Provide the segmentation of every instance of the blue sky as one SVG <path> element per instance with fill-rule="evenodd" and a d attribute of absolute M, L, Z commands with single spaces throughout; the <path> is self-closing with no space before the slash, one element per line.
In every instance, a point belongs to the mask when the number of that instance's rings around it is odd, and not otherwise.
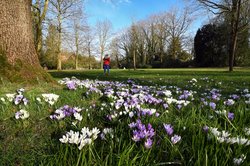
<path fill-rule="evenodd" d="M 116 2 L 115 4 L 110 3 L 111 0 L 88 0 L 85 4 L 85 10 L 88 17 L 89 22 L 91 25 L 95 25 L 96 20 L 102 20 L 107 19 L 111 21 L 113 25 L 114 30 L 117 31 L 130 26 L 132 21 L 136 21 L 140 20 L 145 19 L 149 16 L 163 11 L 167 11 L 172 8 L 181 8 L 185 5 L 184 4 L 183 0 L 112 0 Z M 200 25 L 198 23 L 195 28 L 196 30 L 196 27 Z"/>

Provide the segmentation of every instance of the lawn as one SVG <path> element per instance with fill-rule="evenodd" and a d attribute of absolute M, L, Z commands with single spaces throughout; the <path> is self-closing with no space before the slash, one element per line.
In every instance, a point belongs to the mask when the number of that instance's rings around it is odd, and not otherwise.
<path fill-rule="evenodd" d="M 250 165 L 250 69 L 244 68 L 237 68 L 232 74 L 225 68 L 198 69 L 155 69 L 127 70 L 111 70 L 110 76 L 104 76 L 101 70 L 63 71 L 48 71 L 60 84 L 56 85 L 46 84 L 24 87 L 20 85 L 7 83 L 2 81 L 0 92 L 0 165 L 113 165 L 228 165 Z"/>

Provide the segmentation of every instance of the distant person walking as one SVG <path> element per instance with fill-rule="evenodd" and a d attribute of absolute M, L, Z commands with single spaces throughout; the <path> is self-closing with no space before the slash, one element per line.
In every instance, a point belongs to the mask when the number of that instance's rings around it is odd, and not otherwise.
<path fill-rule="evenodd" d="M 110 58 L 108 54 L 105 54 L 104 58 L 103 59 L 103 63 L 104 75 L 109 75 L 110 71 Z"/>

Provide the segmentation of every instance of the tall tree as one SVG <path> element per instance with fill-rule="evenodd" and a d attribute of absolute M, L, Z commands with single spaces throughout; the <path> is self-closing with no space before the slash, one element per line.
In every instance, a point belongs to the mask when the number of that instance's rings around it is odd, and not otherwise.
<path fill-rule="evenodd" d="M 33 19 L 35 35 L 35 45 L 37 53 L 38 53 L 39 59 L 41 58 L 42 46 L 43 46 L 42 42 L 43 38 L 42 34 L 43 22 L 45 19 L 49 4 L 49 0 L 36 0 L 34 4 L 32 6 Z"/>
<path fill-rule="evenodd" d="M 160 63 L 163 63 L 165 47 L 166 47 L 166 42 L 169 34 L 167 32 L 168 25 L 166 24 L 166 20 L 165 16 L 166 17 L 165 13 L 163 13 L 159 14 L 159 15 L 155 17 L 156 25 L 156 34 L 158 42 L 158 49 L 159 59 Z"/>
<path fill-rule="evenodd" d="M 134 70 L 136 70 L 137 56 L 136 57 L 137 53 L 137 47 L 138 35 L 138 31 L 137 26 L 133 24 L 131 27 L 130 34 L 131 46 L 130 44 L 131 49 L 131 53 L 133 58 L 133 66 Z"/>
<path fill-rule="evenodd" d="M 41 68 L 35 48 L 34 41 L 34 37 L 32 32 L 31 5 L 31 0 L 20 0 L 16 1 L 10 0 L 1 0 L 0 3 L 0 64 L 1 68 L 0 69 L 1 76 L 11 81 L 22 82 L 37 82 L 38 80 L 43 81 L 41 80 L 52 81 L 51 77 Z"/>
<path fill-rule="evenodd" d="M 112 62 L 112 67 L 116 67 L 117 68 L 121 67 L 119 53 L 119 48 L 118 43 L 119 43 L 118 39 L 119 41 L 118 37 L 114 37 L 116 38 L 113 38 L 110 45 L 111 53 L 111 59 L 114 59 L 113 63 L 114 62 L 113 64 Z"/>
<path fill-rule="evenodd" d="M 91 27 L 89 26 L 87 26 L 84 32 L 84 37 L 83 35 L 84 43 L 84 49 L 87 53 L 89 59 L 88 64 L 88 66 L 89 70 L 93 68 L 91 67 L 93 67 L 91 62 L 90 60 L 92 57 L 92 50 L 91 50 L 94 38 L 93 35 L 93 31 Z"/>
<path fill-rule="evenodd" d="M 63 32 L 63 22 L 67 19 L 73 16 L 78 12 L 77 7 L 80 1 L 81 0 L 50 0 L 50 2 L 52 6 L 51 12 L 56 16 L 57 26 L 58 31 L 59 35 L 58 51 L 57 60 L 57 70 L 61 70 L 62 69 L 61 56 L 62 38 Z"/>
<path fill-rule="evenodd" d="M 226 66 L 227 62 L 227 38 L 226 33 L 224 33 L 225 29 L 226 29 L 225 25 L 222 23 L 220 24 L 210 24 L 204 25 L 200 30 L 199 28 L 197 32 L 194 40 L 194 44 L 195 56 L 194 60 L 195 60 L 197 66 L 204 67 L 222 67 Z"/>
<path fill-rule="evenodd" d="M 57 61 L 58 47 L 59 40 L 58 39 L 58 33 L 56 25 L 50 24 L 48 28 L 48 33 L 45 40 L 45 53 L 43 57 L 41 57 L 40 63 L 44 66 L 48 67 L 50 69 L 56 69 L 57 65 Z"/>
<path fill-rule="evenodd" d="M 166 21 L 167 31 L 170 38 L 168 41 L 171 46 L 171 47 L 169 50 L 170 55 L 172 59 L 176 60 L 178 57 L 178 51 L 182 49 L 183 48 L 178 48 L 181 47 L 182 42 L 185 37 L 185 35 L 192 22 L 192 15 L 190 9 L 186 8 L 182 11 L 180 11 L 176 9 L 171 10 L 171 11 L 166 13 Z"/>
<path fill-rule="evenodd" d="M 112 24 L 109 20 L 105 20 L 103 21 L 98 21 L 96 24 L 96 30 L 98 38 L 98 40 L 100 51 L 100 64 L 101 62 L 100 66 L 101 70 L 103 67 L 103 61 L 104 53 L 106 49 L 109 38 L 110 40 L 112 28 Z"/>
<path fill-rule="evenodd" d="M 228 52 L 229 60 L 229 71 L 233 71 L 234 62 L 236 53 L 237 44 L 237 40 L 239 33 L 242 29 L 245 26 L 249 24 L 249 19 L 244 25 L 240 26 L 241 18 L 241 12 L 244 5 L 245 7 L 245 4 L 249 4 L 249 0 L 226 0 L 228 1 L 220 0 L 198 0 L 201 4 L 207 7 L 211 11 L 215 14 L 221 14 L 225 13 L 229 16 L 230 30 L 230 40 Z"/>

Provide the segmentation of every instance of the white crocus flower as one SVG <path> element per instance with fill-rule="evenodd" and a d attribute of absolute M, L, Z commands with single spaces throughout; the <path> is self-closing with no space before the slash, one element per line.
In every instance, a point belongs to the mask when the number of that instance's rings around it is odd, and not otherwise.
<path fill-rule="evenodd" d="M 27 112 L 27 111 L 22 109 L 22 110 L 19 111 L 24 114 L 23 115 L 22 117 L 21 115 L 21 119 L 25 119 L 29 117 L 29 112 Z"/>
<path fill-rule="evenodd" d="M 80 142 L 79 137 L 79 132 L 72 132 L 70 136 L 69 134 L 69 143 L 74 144 L 78 144 Z"/>
<path fill-rule="evenodd" d="M 223 137 L 216 137 L 217 141 L 221 143 L 225 142 L 225 138 Z"/>
<path fill-rule="evenodd" d="M 243 163 L 246 158 L 246 155 L 243 154 L 239 157 L 241 158 L 235 158 L 234 157 L 233 162 L 235 165 L 239 165 Z"/>
<path fill-rule="evenodd" d="M 74 113 L 74 116 L 76 120 L 81 121 L 82 121 L 83 117 L 79 114 L 81 113 Z"/>
<path fill-rule="evenodd" d="M 45 101 L 46 102 L 50 104 L 50 105 L 54 105 L 54 104 L 58 99 L 59 97 L 60 96 L 52 93 L 50 94 L 42 94 L 42 96 Z"/>
<path fill-rule="evenodd" d="M 81 131 L 82 135 L 88 135 L 89 133 L 89 128 L 85 127 L 84 128 L 83 127 Z"/>
<path fill-rule="evenodd" d="M 250 99 L 244 102 L 247 104 L 250 104 Z"/>
<path fill-rule="evenodd" d="M 3 102 L 5 102 L 5 98 L 4 100 L 3 96 L 0 100 Z"/>
<path fill-rule="evenodd" d="M 129 117 L 131 117 L 131 119 L 134 115 L 134 113 L 133 112 L 129 112 Z"/>
<path fill-rule="evenodd" d="M 74 107 L 74 108 L 77 112 L 81 112 L 82 110 L 82 109 L 78 107 Z"/>
<path fill-rule="evenodd" d="M 29 116 L 29 112 L 25 111 L 27 110 L 22 109 L 16 113 L 15 116 L 16 119 L 22 119 L 23 120 L 28 118 Z"/>
<path fill-rule="evenodd" d="M 39 102 L 41 102 L 41 98 L 37 97 L 36 100 Z"/>
<path fill-rule="evenodd" d="M 92 129 L 93 137 L 94 141 L 97 137 L 97 136 L 100 132 L 100 130 L 99 129 L 95 127 L 95 128 Z"/>
<path fill-rule="evenodd" d="M 248 89 L 244 89 L 243 91 L 244 93 L 248 93 L 250 91 Z"/>
<path fill-rule="evenodd" d="M 15 97 L 15 94 L 6 94 L 7 100 L 11 102 L 12 102 Z"/>
<path fill-rule="evenodd" d="M 218 137 L 218 135 L 219 137 L 221 133 L 219 132 L 217 128 L 210 128 L 210 130 L 213 135 Z"/>
<path fill-rule="evenodd" d="M 167 90 L 166 90 L 162 92 L 164 93 L 163 94 L 167 97 L 173 96 L 172 95 L 171 91 Z"/>
<path fill-rule="evenodd" d="M 66 133 L 66 135 L 62 135 L 64 136 L 58 140 L 63 143 L 67 143 L 69 139 L 69 137 Z"/>
<path fill-rule="evenodd" d="M 230 133 L 229 133 L 224 130 L 223 130 L 221 134 L 222 134 L 222 137 L 226 138 L 230 136 Z"/>
<path fill-rule="evenodd" d="M 197 82 L 197 79 L 193 78 L 190 80 L 193 82 Z"/>
<path fill-rule="evenodd" d="M 244 130 L 246 135 L 250 136 L 250 128 L 245 128 L 245 130 Z"/>

